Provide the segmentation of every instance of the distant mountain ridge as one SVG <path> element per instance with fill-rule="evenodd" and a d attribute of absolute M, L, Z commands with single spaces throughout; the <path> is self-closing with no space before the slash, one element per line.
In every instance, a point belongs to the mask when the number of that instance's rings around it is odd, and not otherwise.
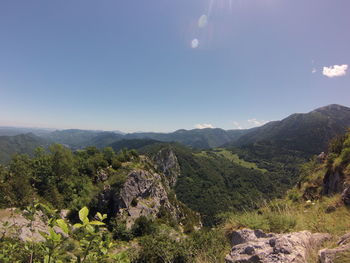
<path fill-rule="evenodd" d="M 0 164 L 8 162 L 11 158 L 11 156 L 17 153 L 22 154 L 27 154 L 31 155 L 37 147 L 44 147 L 48 146 L 48 142 L 41 138 L 31 133 L 26 134 L 21 134 L 13 136 L 0 136 Z"/>
<path fill-rule="evenodd" d="M 233 144 L 237 146 L 252 145 L 259 143 L 263 143 L 287 149 L 306 152 L 311 154 L 315 154 L 325 150 L 330 140 L 337 135 L 343 134 L 350 126 L 350 108 L 335 104 L 334 104 L 316 109 L 308 113 L 301 113 L 293 114 L 283 120 L 270 122 L 260 127 L 248 131 L 237 139 Z"/>
<path fill-rule="evenodd" d="M 46 129 L 29 129 L 34 131 L 36 136 L 50 143 L 59 143 L 67 146 L 73 149 L 80 149 L 89 146 L 94 146 L 101 148 L 113 145 L 116 150 L 122 146 L 128 148 L 152 143 L 153 141 L 166 142 L 175 142 L 183 144 L 190 147 L 201 149 L 207 149 L 219 147 L 255 147 L 254 145 L 279 149 L 298 151 L 308 154 L 315 154 L 325 150 L 330 139 L 339 134 L 343 134 L 350 125 L 350 108 L 336 104 L 332 104 L 327 106 L 316 109 L 308 113 L 299 113 L 293 114 L 282 120 L 270 122 L 262 126 L 244 130 L 225 130 L 218 128 L 195 129 L 189 130 L 180 129 L 174 132 L 168 133 L 144 132 L 123 134 L 119 132 L 91 130 L 84 130 L 74 129 L 50 131 Z M 19 135 L 21 131 L 26 134 L 28 129 L 22 128 L 0 127 L 0 134 L 7 134 Z M 2 140 L 11 140 L 10 137 Z M 3 150 L 3 156 L 5 156 L 5 150 Z M 33 138 L 28 138 L 30 142 Z M 37 145 L 30 143 L 27 145 Z"/>

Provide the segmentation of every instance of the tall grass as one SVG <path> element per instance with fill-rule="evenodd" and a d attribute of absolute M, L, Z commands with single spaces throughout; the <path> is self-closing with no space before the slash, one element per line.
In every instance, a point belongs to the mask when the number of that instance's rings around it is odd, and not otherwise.
<path fill-rule="evenodd" d="M 312 202 L 304 202 L 294 203 L 287 200 L 278 200 L 266 203 L 257 211 L 247 211 L 240 213 L 231 213 L 224 216 L 225 220 L 224 227 L 225 233 L 228 234 L 234 230 L 245 228 L 256 229 L 260 229 L 267 232 L 283 233 L 288 232 L 307 230 L 315 232 L 329 233 L 333 235 L 341 235 L 346 233 L 350 228 L 350 209 L 340 204 L 340 196 L 337 195 L 333 197 L 324 198 L 320 201 Z"/>
<path fill-rule="evenodd" d="M 350 263 L 350 251 L 346 251 L 337 255 L 334 261 L 334 263 Z"/>

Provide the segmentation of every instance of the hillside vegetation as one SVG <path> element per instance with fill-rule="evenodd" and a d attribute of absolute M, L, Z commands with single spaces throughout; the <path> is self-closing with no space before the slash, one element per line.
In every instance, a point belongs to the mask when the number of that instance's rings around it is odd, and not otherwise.
<path fill-rule="evenodd" d="M 151 160 L 135 151 L 123 150 L 116 154 L 110 147 L 100 151 L 95 146 L 74 152 L 60 145 L 51 145 L 48 153 L 39 147 L 32 158 L 25 155 L 15 155 L 8 166 L 0 166 L 0 204 L 1 208 L 16 207 L 20 210 L 3 210 L 0 214 L 0 262 L 7 262 L 72 262 L 193 262 L 197 261 L 216 262 L 223 257 L 228 245 L 225 237 L 220 231 L 194 230 L 198 215 L 181 203 L 166 185 L 165 178 L 156 174 L 154 165 Z M 165 194 L 162 200 L 171 207 L 161 207 L 155 210 L 157 199 L 132 198 L 129 211 L 136 211 L 132 208 L 143 207 L 150 211 L 158 211 L 156 215 L 138 216 L 129 227 L 125 221 L 124 215 L 114 209 L 126 208 L 117 206 L 119 198 L 129 198 L 132 192 L 125 192 L 124 186 L 137 171 L 146 175 L 145 182 L 149 182 L 151 187 L 148 191 L 154 192 L 156 197 Z M 29 235 L 29 239 L 21 237 L 23 233 L 38 232 L 35 227 L 40 225 L 40 231 L 35 235 L 40 241 Z M 179 213 L 174 218 L 171 211 L 173 206 Z M 62 218 L 62 213 L 68 209 L 70 213 Z M 110 193 L 112 198 L 106 199 Z M 127 215 L 127 220 L 132 215 Z M 164 188 L 167 192 L 163 193 Z"/>
<path fill-rule="evenodd" d="M 27 154 L 32 155 L 37 147 L 41 146 L 45 147 L 49 144 L 46 141 L 33 134 L 29 133 L 27 134 L 23 134 L 12 136 L 0 136 L 0 164 L 5 164 L 11 160 L 12 155 L 18 154 Z"/>
<path fill-rule="evenodd" d="M 239 158 L 236 154 L 224 149 L 218 149 L 202 151 L 194 150 L 178 144 L 168 144 L 160 143 L 150 145 L 140 149 L 140 151 L 152 156 L 161 149 L 168 148 L 173 150 L 177 157 L 180 167 L 181 172 L 174 187 L 175 192 L 180 201 L 186 204 L 192 209 L 200 213 L 204 224 L 210 226 L 219 222 L 218 215 L 223 212 L 232 211 L 240 211 L 255 208 L 263 200 L 282 196 L 285 190 L 291 187 L 292 180 L 285 174 L 283 169 L 279 167 L 275 167 L 273 172 Z M 268 168 L 274 167 L 271 164 Z"/>
<path fill-rule="evenodd" d="M 267 202 L 256 210 L 237 213 L 227 213 L 222 215 L 224 221 L 223 228 L 228 236 L 233 231 L 241 228 L 260 229 L 267 232 L 274 232 L 281 233 L 307 230 L 317 233 L 328 233 L 333 236 L 333 240 L 324 245 L 330 247 L 337 247 L 336 242 L 339 237 L 349 232 L 350 228 L 350 206 L 348 189 L 350 185 L 350 130 L 346 135 L 337 137 L 331 141 L 327 155 L 313 158 L 310 162 L 304 164 L 301 170 L 300 180 L 297 186 L 290 190 L 287 194 L 285 198 Z M 343 254 L 334 262 L 349 262 L 348 251 Z M 309 262 L 316 262 L 316 255 L 312 254 Z"/>

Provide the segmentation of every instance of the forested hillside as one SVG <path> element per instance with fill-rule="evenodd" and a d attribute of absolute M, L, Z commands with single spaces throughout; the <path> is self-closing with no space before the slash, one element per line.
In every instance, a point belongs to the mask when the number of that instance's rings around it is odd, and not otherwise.
<path fill-rule="evenodd" d="M 289 150 L 292 151 L 296 151 L 311 155 L 320 153 L 326 149 L 328 144 L 333 137 L 345 133 L 347 128 L 350 126 L 350 108 L 339 105 L 329 105 L 304 114 L 294 114 L 280 121 L 273 121 L 261 127 L 249 131 L 238 139 L 233 145 L 251 147 L 256 144 L 261 145 L 281 151 Z"/>
<path fill-rule="evenodd" d="M 37 147 L 45 147 L 49 145 L 49 143 L 39 137 L 33 134 L 29 133 L 27 134 L 23 134 L 12 136 L 0 136 L 0 164 L 3 164 L 9 162 L 12 156 L 16 154 L 27 154 L 32 155 Z"/>

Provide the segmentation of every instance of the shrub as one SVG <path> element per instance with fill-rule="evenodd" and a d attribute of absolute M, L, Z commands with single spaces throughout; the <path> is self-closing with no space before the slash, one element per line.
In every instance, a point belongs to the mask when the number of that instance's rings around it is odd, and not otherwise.
<path fill-rule="evenodd" d="M 190 252 L 192 251 L 190 242 L 184 239 L 176 240 L 172 238 L 166 233 L 165 234 L 161 234 L 143 237 L 140 241 L 141 249 L 138 256 L 134 263 L 147 263 L 152 262 L 156 263 L 165 262 L 179 263 L 192 262 L 193 254 Z"/>
<path fill-rule="evenodd" d="M 154 222 L 150 219 L 144 216 L 140 216 L 140 217 L 136 219 L 134 224 L 132 227 L 131 232 L 132 232 L 134 236 L 138 237 L 152 234 L 156 231 L 156 227 Z"/>
<path fill-rule="evenodd" d="M 212 263 L 223 262 L 224 257 L 229 251 L 231 246 L 229 240 L 225 236 L 223 232 L 219 229 L 203 229 L 198 231 L 194 232 L 190 235 L 191 248 L 194 254 L 195 254 L 196 262 L 201 262 Z"/>
<path fill-rule="evenodd" d="M 134 197 L 131 202 L 131 206 L 136 207 L 138 203 L 138 202 L 137 198 Z"/>
<path fill-rule="evenodd" d="M 349 163 L 350 161 L 350 148 L 347 148 L 343 149 L 343 150 L 340 156 L 341 160 L 341 163 L 344 164 Z"/>
<path fill-rule="evenodd" d="M 121 221 L 116 220 L 115 222 L 111 223 L 111 229 L 113 234 L 113 238 L 116 239 L 124 241 L 129 241 L 133 239 L 133 234 L 130 229 L 129 230 L 126 226 L 126 223 Z"/>

